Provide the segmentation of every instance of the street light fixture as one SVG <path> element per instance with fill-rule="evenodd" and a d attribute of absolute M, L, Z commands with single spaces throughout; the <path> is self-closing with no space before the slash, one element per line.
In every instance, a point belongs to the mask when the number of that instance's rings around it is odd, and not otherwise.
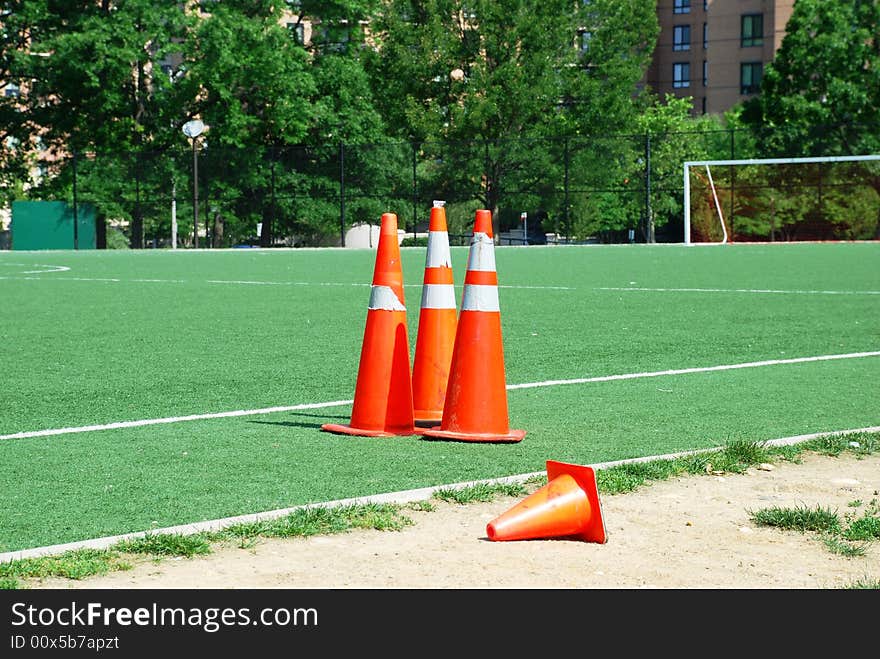
<path fill-rule="evenodd" d="M 202 121 L 196 119 L 188 122 L 183 125 L 182 130 L 185 135 L 190 138 L 192 142 L 193 160 L 193 232 L 194 230 L 193 240 L 194 248 L 198 248 L 198 185 L 197 138 L 205 131 L 205 126 Z"/>

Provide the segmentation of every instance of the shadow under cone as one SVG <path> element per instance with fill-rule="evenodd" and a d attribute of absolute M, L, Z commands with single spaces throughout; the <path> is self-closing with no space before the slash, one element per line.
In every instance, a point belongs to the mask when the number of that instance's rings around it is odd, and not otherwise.
<path fill-rule="evenodd" d="M 590 467 L 547 460 L 546 464 L 548 483 L 487 524 L 487 535 L 490 540 L 498 541 L 564 537 L 573 537 L 587 542 L 606 543 L 607 537 L 594 470 Z"/>
<path fill-rule="evenodd" d="M 376 260 L 350 424 L 323 424 L 320 429 L 332 433 L 367 436 L 415 435 L 407 324 L 397 227 L 397 215 L 385 212 L 382 217 Z"/>

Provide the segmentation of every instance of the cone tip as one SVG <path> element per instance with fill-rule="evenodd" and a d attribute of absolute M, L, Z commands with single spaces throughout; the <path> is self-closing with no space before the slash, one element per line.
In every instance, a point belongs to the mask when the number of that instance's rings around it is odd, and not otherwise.
<path fill-rule="evenodd" d="M 387 212 L 382 214 L 381 219 L 381 226 L 380 233 L 390 233 L 396 235 L 398 227 L 397 224 L 397 216 L 395 213 Z"/>
<path fill-rule="evenodd" d="M 490 237 L 494 237 L 492 225 L 492 215 L 491 211 L 485 209 L 481 209 L 476 211 L 475 223 L 474 228 L 474 233 L 485 233 Z"/>
<path fill-rule="evenodd" d="M 442 205 L 438 206 L 436 201 L 430 212 L 429 231 L 439 231 L 444 232 L 448 230 L 447 226 L 445 210 Z"/>

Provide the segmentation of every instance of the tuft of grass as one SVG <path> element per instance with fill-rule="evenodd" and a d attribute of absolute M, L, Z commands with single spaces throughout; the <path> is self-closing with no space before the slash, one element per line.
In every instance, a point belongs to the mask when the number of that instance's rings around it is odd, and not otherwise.
<path fill-rule="evenodd" d="M 680 464 L 684 473 L 693 475 L 706 473 L 715 460 L 715 456 L 719 451 L 712 451 L 693 454 L 675 459 Z"/>
<path fill-rule="evenodd" d="M 437 508 L 430 501 L 426 500 L 411 502 L 408 507 L 413 510 L 421 512 L 432 512 Z"/>
<path fill-rule="evenodd" d="M 325 534 L 343 533 L 353 529 L 399 530 L 413 523 L 411 519 L 402 514 L 400 506 L 392 504 L 354 504 L 354 505 L 334 507 L 316 507 L 299 509 L 280 519 L 234 525 L 213 534 L 212 538 L 221 540 L 233 538 L 237 539 L 261 536 L 274 538 L 303 537 Z"/>
<path fill-rule="evenodd" d="M 840 531 L 840 520 L 836 512 L 819 506 L 812 509 L 803 505 L 793 508 L 787 508 L 775 507 L 758 510 L 750 513 L 752 521 L 760 526 L 769 526 L 787 530 L 828 532 L 835 533 Z"/>
<path fill-rule="evenodd" d="M 115 547 L 118 551 L 133 554 L 144 554 L 156 556 L 181 556 L 189 558 L 196 555 L 203 555 L 212 553 L 210 544 L 206 536 L 202 534 L 185 535 L 181 534 L 148 534 L 143 537 L 119 542 Z"/>
<path fill-rule="evenodd" d="M 868 516 L 864 516 L 853 521 L 844 532 L 843 535 L 847 540 L 860 541 L 870 541 L 880 539 L 880 517 Z"/>
<path fill-rule="evenodd" d="M 768 452 L 774 457 L 776 457 L 781 460 L 795 464 L 800 464 L 802 461 L 803 448 L 797 445 L 789 445 L 768 448 Z"/>
<path fill-rule="evenodd" d="M 736 473 L 744 473 L 748 467 L 770 461 L 771 453 L 764 443 L 744 440 L 733 440 L 716 453 L 716 460 L 712 463 L 715 470 Z"/>
<path fill-rule="evenodd" d="M 880 449 L 880 433 L 848 433 L 847 434 L 823 437 L 810 440 L 802 444 L 804 450 L 811 450 L 824 455 L 835 457 L 847 452 L 860 456 L 871 454 Z"/>
<path fill-rule="evenodd" d="M 106 574 L 110 572 L 131 569 L 131 565 L 122 560 L 118 552 L 107 550 L 81 549 L 63 553 L 59 555 L 15 560 L 7 563 L 0 564 L 0 579 L 61 577 L 76 580 L 91 576 Z"/>
<path fill-rule="evenodd" d="M 811 440 L 799 444 L 775 447 L 759 441 L 732 440 L 720 449 L 695 453 L 670 460 L 666 459 L 618 465 L 597 471 L 597 481 L 600 491 L 606 494 L 617 494 L 630 492 L 653 481 L 662 480 L 683 474 L 697 475 L 715 472 L 744 473 L 748 468 L 777 459 L 795 463 L 800 463 L 802 454 L 809 451 L 835 456 L 847 451 L 859 455 L 874 453 L 878 448 L 878 438 L 880 434 L 857 433 Z"/>
<path fill-rule="evenodd" d="M 683 473 L 688 473 L 689 466 L 694 462 L 686 457 L 685 459 L 667 460 L 662 459 L 646 462 L 627 463 L 600 470 L 597 475 L 597 486 L 603 493 L 616 494 L 630 492 L 650 482 L 664 480 Z"/>
<path fill-rule="evenodd" d="M 15 590 L 23 588 L 21 584 L 17 579 L 9 577 L 0 578 L 0 590 Z"/>
<path fill-rule="evenodd" d="M 462 504 L 477 502 L 488 502 L 493 500 L 498 496 L 509 496 L 514 497 L 524 495 L 527 491 L 524 485 L 517 483 L 482 483 L 460 488 L 442 488 L 435 491 L 433 497 L 448 502 Z"/>
<path fill-rule="evenodd" d="M 863 517 L 856 517 L 854 512 L 846 513 L 843 523 L 835 512 L 818 507 L 811 509 L 806 507 L 788 508 L 768 508 L 751 513 L 752 521 L 761 526 L 769 526 L 802 532 L 813 531 L 825 534 L 823 540 L 826 547 L 832 553 L 847 557 L 865 556 L 871 542 L 880 538 L 880 516 L 877 516 L 878 508 L 876 500 L 871 500 Z M 862 506 L 862 501 L 853 501 L 848 503 L 849 507 Z"/>
<path fill-rule="evenodd" d="M 880 590 L 880 579 L 874 579 L 869 577 L 865 577 L 852 583 L 847 586 L 847 589 L 865 589 Z"/>
<path fill-rule="evenodd" d="M 864 556 L 867 551 L 867 543 L 854 543 L 843 540 L 836 536 L 829 536 L 824 539 L 825 545 L 832 553 L 848 557 Z"/>

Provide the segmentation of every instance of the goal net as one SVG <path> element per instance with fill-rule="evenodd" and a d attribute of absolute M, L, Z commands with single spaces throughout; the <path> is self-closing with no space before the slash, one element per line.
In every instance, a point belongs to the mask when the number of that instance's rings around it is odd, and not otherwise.
<path fill-rule="evenodd" d="M 880 155 L 855 156 L 693 161 L 684 162 L 684 243 L 767 242 L 839 240 L 880 240 Z"/>

